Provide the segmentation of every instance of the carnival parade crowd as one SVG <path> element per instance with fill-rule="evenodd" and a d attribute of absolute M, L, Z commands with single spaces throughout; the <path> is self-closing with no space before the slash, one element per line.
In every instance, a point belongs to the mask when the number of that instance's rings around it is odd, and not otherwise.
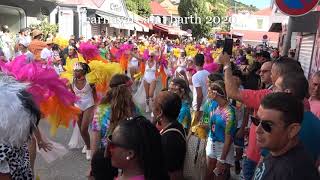
<path fill-rule="evenodd" d="M 289 56 L 281 56 L 278 49 L 269 47 L 265 44 L 254 47 L 235 41 L 231 55 L 223 51 L 223 41 L 218 39 L 207 39 L 195 40 L 191 38 L 173 40 L 155 35 L 148 36 L 108 37 L 104 31 L 98 36 L 88 39 L 71 37 L 67 39 L 49 34 L 44 40 L 44 33 L 37 29 L 22 29 L 16 39 L 12 38 L 8 26 L 1 26 L 0 33 L 0 107 L 2 111 L 0 115 L 0 180 L 41 179 L 34 168 L 37 151 L 42 150 L 44 154 L 56 151 L 55 158 L 64 156 L 64 147 L 48 138 L 37 125 L 42 121 L 50 125 L 51 135 L 55 136 L 59 127 L 74 128 L 68 147 L 81 149 L 91 166 L 88 172 L 83 172 L 83 177 L 94 180 L 213 180 L 228 180 L 236 173 L 240 179 L 249 180 L 320 180 L 320 72 L 316 72 L 307 79 L 298 61 L 294 60 L 294 51 L 289 52 Z"/>

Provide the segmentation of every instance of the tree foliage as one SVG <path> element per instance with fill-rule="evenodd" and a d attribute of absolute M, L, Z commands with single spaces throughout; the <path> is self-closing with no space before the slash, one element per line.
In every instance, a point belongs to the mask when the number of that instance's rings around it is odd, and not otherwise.
<path fill-rule="evenodd" d="M 194 24 L 190 23 L 186 24 L 183 24 L 182 27 L 184 30 L 189 29 L 191 29 L 193 33 L 191 34 L 197 38 L 205 37 L 210 36 L 211 32 L 213 28 L 218 29 L 228 30 L 230 26 L 230 23 L 225 23 L 225 18 L 226 18 L 229 7 L 229 1 L 227 0 L 180 0 L 180 4 L 178 9 L 181 17 L 189 17 L 192 15 L 194 16 L 195 14 L 203 20 L 202 24 Z M 217 19 L 216 18 L 221 20 L 215 21 L 213 23 L 213 19 Z"/>
<path fill-rule="evenodd" d="M 48 21 L 48 17 L 43 16 L 42 18 L 41 16 L 41 22 L 38 24 L 31 24 L 29 27 L 29 28 L 34 29 L 38 29 L 42 31 L 43 35 L 43 40 L 46 40 L 49 36 L 50 35 L 56 35 L 56 34 L 58 31 L 58 25 L 56 24 L 50 24 Z"/>
<path fill-rule="evenodd" d="M 128 10 L 133 12 L 141 16 L 145 17 L 149 17 L 150 15 L 151 9 L 150 4 L 150 0 L 125 0 L 126 6 Z"/>
<path fill-rule="evenodd" d="M 201 18 L 201 23 L 200 21 L 196 22 L 192 22 L 189 19 L 186 23 L 185 20 L 182 24 L 182 29 L 186 30 L 191 29 L 192 31 L 193 36 L 197 38 L 208 37 L 210 34 L 212 27 L 213 26 L 208 23 L 207 22 L 207 18 L 211 16 L 209 10 L 207 6 L 207 1 L 203 0 L 181 0 L 178 9 L 179 13 L 182 18 L 188 17 L 192 17 Z"/>

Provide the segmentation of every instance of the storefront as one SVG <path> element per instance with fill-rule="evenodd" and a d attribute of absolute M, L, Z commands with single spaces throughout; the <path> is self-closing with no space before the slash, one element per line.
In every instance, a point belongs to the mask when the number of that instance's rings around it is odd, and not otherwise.
<path fill-rule="evenodd" d="M 105 30 L 107 35 L 112 36 L 126 36 L 130 35 L 130 30 L 134 30 L 141 27 L 133 23 L 127 23 L 131 21 L 130 20 L 126 7 L 123 0 L 101 1 L 101 4 L 97 4 L 92 1 L 80 0 L 76 1 L 70 0 L 60 0 L 59 5 L 60 6 L 58 14 L 65 14 L 62 16 L 59 15 L 59 25 L 61 21 L 69 28 L 67 32 L 73 30 L 73 34 L 77 36 L 83 36 L 86 38 L 90 38 L 96 35 L 100 35 L 101 31 Z M 58 31 L 64 36 L 65 29 L 63 28 Z M 74 14 L 73 16 L 70 14 Z M 68 35 L 71 33 L 67 33 Z"/>
<path fill-rule="evenodd" d="M 31 24 L 35 24 L 39 23 L 42 16 L 46 16 L 49 20 L 50 14 L 55 9 L 56 5 L 53 1 L 35 0 L 30 1 L 22 0 L 12 0 L 8 1 L 1 1 L 0 4 L 0 25 L 8 25 L 10 30 L 12 33 L 16 33 L 20 31 L 20 29 L 30 26 Z"/>
<path fill-rule="evenodd" d="M 279 48 L 282 54 L 288 54 L 287 49 L 296 49 L 296 54 L 295 59 L 300 62 L 305 73 L 305 77 L 309 77 L 311 73 L 319 69 L 319 39 L 319 35 L 317 35 L 317 31 L 319 34 L 320 15 L 320 11 L 313 11 L 305 15 L 297 17 L 290 17 L 288 21 L 280 23 L 273 23 L 269 31 L 272 32 L 280 32 L 279 44 Z M 291 35 L 289 44 L 286 44 L 286 39 L 289 33 Z"/>

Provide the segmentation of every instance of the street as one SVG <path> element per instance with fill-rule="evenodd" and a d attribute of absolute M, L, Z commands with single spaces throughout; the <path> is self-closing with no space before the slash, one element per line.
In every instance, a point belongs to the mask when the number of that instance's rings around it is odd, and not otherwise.
<path fill-rule="evenodd" d="M 37 154 L 37 158 L 35 168 L 36 175 L 40 177 L 40 180 L 84 180 L 86 179 L 85 175 L 88 170 L 90 162 L 85 159 L 85 155 L 81 153 L 81 149 L 68 150 L 70 151 L 62 158 L 58 159 L 53 162 L 49 164 L 42 158 L 40 154 Z M 59 129 L 56 137 L 51 139 L 56 142 L 63 144 L 66 148 L 70 139 L 73 129 L 71 126 L 69 129 L 65 129 L 61 128 Z M 45 123 L 40 123 L 40 127 L 43 132 L 49 132 L 49 126 Z"/>

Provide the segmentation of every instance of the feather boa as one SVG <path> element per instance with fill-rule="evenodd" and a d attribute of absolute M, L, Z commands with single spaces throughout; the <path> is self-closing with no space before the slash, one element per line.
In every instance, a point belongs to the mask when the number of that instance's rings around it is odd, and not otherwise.
<path fill-rule="evenodd" d="M 66 84 L 66 80 L 60 79 L 53 68 L 49 67 L 38 62 L 27 63 L 26 56 L 18 56 L 13 61 L 6 64 L 0 64 L 2 71 L 15 77 L 18 81 L 23 82 L 29 83 L 30 85 L 27 90 L 28 92 L 32 94 L 36 103 L 40 108 L 43 115 L 49 122 L 51 126 L 51 134 L 55 135 L 57 128 L 61 126 L 68 127 L 72 120 L 77 119 L 77 115 L 80 113 L 79 109 L 74 106 L 74 104 L 76 101 L 76 97 L 68 88 Z"/>

